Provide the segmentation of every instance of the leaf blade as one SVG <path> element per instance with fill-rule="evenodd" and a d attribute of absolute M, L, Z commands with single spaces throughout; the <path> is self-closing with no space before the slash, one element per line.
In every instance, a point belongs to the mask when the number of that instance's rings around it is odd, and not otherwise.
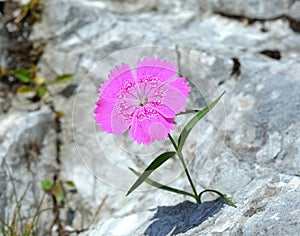
<path fill-rule="evenodd" d="M 216 105 L 224 94 L 226 92 L 224 91 L 221 95 L 210 104 L 206 107 L 198 112 L 186 125 L 182 131 L 178 139 L 178 151 L 181 151 L 186 140 L 188 136 L 191 131 L 200 120 Z"/>
<path fill-rule="evenodd" d="M 67 181 L 65 182 L 69 187 L 73 188 L 76 188 L 74 182 L 72 181 Z"/>
<path fill-rule="evenodd" d="M 168 191 L 175 193 L 184 195 L 189 196 L 194 198 L 194 195 L 183 190 L 178 189 L 161 184 L 149 178 L 147 178 L 146 177 L 145 182 L 152 186 L 163 190 Z M 137 176 L 140 177 L 142 174 L 138 172 L 132 168 L 128 168 Z"/>
<path fill-rule="evenodd" d="M 74 75 L 72 74 L 65 74 L 57 76 L 53 82 L 54 83 L 64 83 L 70 81 L 72 78 L 73 80 Z"/>
<path fill-rule="evenodd" d="M 22 94 L 32 92 L 34 92 L 34 89 L 28 86 L 24 85 L 20 86 L 17 90 L 17 94 Z"/>
<path fill-rule="evenodd" d="M 50 191 L 52 189 L 52 185 L 53 185 L 51 180 L 46 178 L 47 179 L 42 180 L 41 185 L 43 189 L 43 190 L 48 191 Z"/>
<path fill-rule="evenodd" d="M 47 91 L 47 89 L 46 85 L 44 85 L 40 87 L 37 89 L 37 92 L 41 99 L 46 93 Z"/>
<path fill-rule="evenodd" d="M 25 83 L 29 83 L 31 79 L 30 72 L 28 70 L 24 69 L 14 69 L 16 70 L 12 70 L 11 73 L 13 75 L 18 79 L 23 82 Z"/>
<path fill-rule="evenodd" d="M 150 165 L 146 168 L 142 174 L 136 181 L 128 191 L 126 195 L 127 196 L 131 193 L 147 179 L 147 177 L 151 175 L 151 173 L 165 162 L 171 157 L 175 155 L 177 153 L 175 152 L 165 152 L 157 157 L 154 161 L 152 161 Z"/>

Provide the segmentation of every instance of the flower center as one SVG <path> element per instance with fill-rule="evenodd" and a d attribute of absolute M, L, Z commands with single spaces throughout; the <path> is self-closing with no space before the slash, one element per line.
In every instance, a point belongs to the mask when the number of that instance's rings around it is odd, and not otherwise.
<path fill-rule="evenodd" d="M 144 96 L 141 98 L 140 98 L 139 102 L 139 106 L 142 107 L 143 107 L 147 104 L 148 100 L 148 97 Z"/>
<path fill-rule="evenodd" d="M 138 110 L 140 115 L 138 119 L 141 120 L 147 117 L 151 116 L 156 115 L 156 111 L 152 111 L 144 112 L 149 109 L 148 105 L 153 106 L 158 106 L 161 102 L 165 92 L 164 88 L 159 88 L 159 83 L 157 78 L 148 77 L 146 78 L 142 78 L 136 83 L 130 82 L 126 82 L 118 94 L 117 97 L 119 100 L 117 105 L 117 109 L 121 117 L 125 120 L 131 120 Z"/>

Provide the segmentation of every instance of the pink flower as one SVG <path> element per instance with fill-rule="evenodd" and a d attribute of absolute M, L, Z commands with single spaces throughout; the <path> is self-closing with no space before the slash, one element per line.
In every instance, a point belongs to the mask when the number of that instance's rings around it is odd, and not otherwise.
<path fill-rule="evenodd" d="M 174 119 L 175 115 L 184 110 L 190 88 L 184 77 L 176 77 L 177 69 L 175 64 L 152 57 L 137 61 L 135 75 L 127 64 L 123 64 L 115 67 L 109 74 L 109 79 L 102 84 L 100 88 L 100 97 L 97 102 L 97 105 L 94 111 L 95 115 L 94 118 L 102 130 L 112 134 L 119 135 L 123 133 L 129 128 L 131 138 L 141 144 L 149 144 L 156 140 L 161 140 L 167 137 L 168 133 L 174 129 L 175 122 Z"/>

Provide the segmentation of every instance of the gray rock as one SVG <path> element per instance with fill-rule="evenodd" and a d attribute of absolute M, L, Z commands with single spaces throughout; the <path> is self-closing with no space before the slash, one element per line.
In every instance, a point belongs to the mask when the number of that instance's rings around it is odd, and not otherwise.
<path fill-rule="evenodd" d="M 101 228 L 96 227 L 89 230 L 90 231 L 82 235 L 103 235 L 107 234 L 114 235 L 149 235 L 147 236 L 156 235 L 172 235 L 176 235 L 182 233 L 184 233 L 198 225 L 221 210 L 225 202 L 220 198 L 210 202 L 205 202 L 201 205 L 187 201 L 178 204 L 173 206 L 159 206 L 159 207 L 150 209 L 144 213 L 143 220 L 147 219 L 151 224 L 144 222 L 138 222 L 140 218 L 139 214 L 129 216 L 122 219 L 116 219 L 112 222 L 115 224 L 113 228 L 107 221 L 102 227 L 107 228 L 108 232 L 101 232 Z M 140 229 L 141 224 L 143 229 L 147 226 L 144 233 L 139 229 L 135 228 L 137 225 Z M 135 218 L 136 222 L 129 222 Z M 121 223 L 124 227 L 119 227 Z"/>
<path fill-rule="evenodd" d="M 159 232 L 178 233 L 185 235 L 201 235 L 222 234 L 226 235 L 281 234 L 293 235 L 299 232 L 299 177 L 299 147 L 300 141 L 299 118 L 299 60 L 300 36 L 291 30 L 287 21 L 283 19 L 248 25 L 236 20 L 200 11 L 205 8 L 245 17 L 265 19 L 276 18 L 284 14 L 297 18 L 298 1 L 288 7 L 288 1 L 240 1 L 234 4 L 230 1 L 209 1 L 197 3 L 188 1 L 140 1 L 136 3 L 132 1 L 53 1 L 45 1 L 46 7 L 42 22 L 37 24 L 32 35 L 32 39 L 47 38 L 48 42 L 39 65 L 41 75 L 50 80 L 60 73 L 75 73 L 75 78 L 73 82 L 74 94 L 59 94 L 52 99 L 56 110 L 66 113 L 61 119 L 60 175 L 63 179 L 72 180 L 76 185 L 79 196 L 71 204 L 74 209 L 77 204 L 83 215 L 92 215 L 104 198 L 108 197 L 98 216 L 97 222 L 85 235 L 132 235 L 155 234 Z M 127 169 L 128 165 L 142 170 L 159 151 L 170 149 L 170 143 L 157 144 L 147 149 L 130 143 L 127 136 L 116 137 L 100 132 L 92 118 L 99 85 L 116 63 L 127 62 L 134 67 L 136 59 L 153 54 L 178 63 L 181 73 L 188 78 L 193 86 L 189 106 L 201 108 L 226 89 L 226 94 L 218 106 L 203 120 L 190 136 L 184 153 L 188 160 L 188 166 L 199 190 L 213 188 L 228 194 L 238 204 L 238 210 L 225 205 L 221 210 L 217 204 L 215 215 L 211 216 L 200 209 L 212 209 L 213 204 L 196 206 L 190 203 L 182 203 L 187 198 L 155 190 L 143 184 L 137 192 L 126 198 L 125 193 L 136 178 Z M 153 176 L 158 180 L 189 191 L 187 181 L 182 175 L 182 169 L 178 160 L 172 159 Z M 169 216 L 179 209 L 192 217 L 175 229 L 173 224 L 181 215 L 174 219 Z M 278 50 L 282 59 L 276 60 L 260 53 L 266 50 Z M 80 228 L 79 210 L 75 212 L 74 227 Z M 7 193 L 8 185 L 0 179 L 0 184 Z M 214 196 L 206 194 L 203 199 L 210 201 Z M 186 120 L 178 118 L 178 124 L 182 127 Z M 52 149 L 53 139 L 45 148 Z M 160 46 L 136 47 L 136 45 L 156 45 Z M 31 130 L 41 126 L 37 122 Z M 159 213 L 157 209 L 171 209 Z M 15 140 L 25 140 L 19 135 Z M 2 172 L 3 177 L 8 178 L 6 172 Z M 0 204 L 5 205 L 7 200 L 3 200 Z M 15 156 L 10 162 L 17 161 Z M 154 215 L 161 215 L 158 220 Z M 64 87 L 58 86 L 58 91 Z"/>
<path fill-rule="evenodd" d="M 295 148 L 299 140 L 299 135 L 296 127 L 299 122 L 296 108 L 299 100 L 295 100 L 294 95 L 298 93 L 299 88 L 299 77 L 294 71 L 299 67 L 299 63 L 286 62 L 285 66 L 275 61 L 258 61 L 246 59 L 241 61 L 241 68 L 242 72 L 236 83 L 232 77 L 219 88 L 227 90 L 224 106 L 228 116 L 223 116 L 223 111 L 217 108 L 215 115 L 224 118 L 221 123 L 212 118 L 204 123 L 204 127 L 200 129 L 203 141 L 198 141 L 199 152 L 196 159 L 193 159 L 189 166 L 199 186 L 212 187 L 231 194 L 239 209 L 225 208 L 212 218 L 199 225 L 195 219 L 191 223 L 195 228 L 183 233 L 183 235 L 208 235 L 212 233 L 221 233 L 227 235 L 277 234 L 294 235 L 298 232 L 300 227 L 298 219 L 300 212 L 296 210 L 300 203 L 299 198 L 300 181 L 299 177 L 299 150 Z M 167 223 L 162 221 L 162 225 L 153 223 L 154 213 L 139 212 L 128 216 L 114 218 L 107 221 L 103 220 L 85 235 L 149 235 L 166 235 L 170 232 L 176 232 L 175 225 L 169 232 Z M 190 69 L 189 73 L 191 78 L 199 74 L 197 70 L 193 70 L 193 64 L 190 62 L 180 67 L 184 73 L 186 67 Z M 273 112 L 273 109 L 277 111 L 284 109 L 285 116 L 280 116 L 278 112 Z M 206 85 L 199 78 L 197 86 Z M 207 87 L 204 92 L 213 92 L 212 87 Z M 210 132 L 205 131 L 209 125 Z M 211 142 L 208 137 L 213 137 Z M 172 220 L 168 222 L 172 226 Z M 290 201 L 290 205 L 285 204 Z M 164 217 L 168 217 L 168 213 Z"/>
<path fill-rule="evenodd" d="M 300 19 L 300 12 L 299 14 L 300 8 L 300 2 L 296 0 L 291 0 L 290 2 L 290 6 L 289 15 L 293 18 L 299 21 Z"/>
<path fill-rule="evenodd" d="M 56 160 L 56 145 L 55 141 L 56 135 L 54 129 L 53 117 L 50 109 L 45 108 L 34 112 L 26 112 L 11 109 L 8 113 L 0 115 L 0 163 L 1 187 L 0 191 L 1 203 L 2 208 L 0 217 L 7 222 L 10 221 L 17 208 L 17 203 L 22 197 L 21 206 L 21 216 L 28 219 L 32 222 L 37 210 L 36 206 L 40 203 L 44 192 L 41 186 L 41 181 L 46 178 L 53 178 L 54 174 L 58 168 Z M 40 217 L 40 222 L 49 228 L 53 217 L 51 211 L 45 211 Z M 51 207 L 51 199 L 45 198 L 40 208 L 43 209 Z M 46 229 L 42 228 L 40 233 Z"/>
<path fill-rule="evenodd" d="M 284 15 L 288 15 L 296 19 L 300 19 L 300 15 L 299 8 L 299 2 L 292 0 L 250 0 L 246 1 L 238 0 L 240 1 L 222 0 L 211 0 L 213 1 L 198 0 L 199 4 L 202 9 L 209 10 L 231 16 L 246 17 L 248 18 L 264 20 L 273 19 L 284 16 Z"/>
<path fill-rule="evenodd" d="M 227 206 L 220 209 L 224 203 L 220 199 L 213 201 L 205 202 L 201 205 L 197 205 L 190 202 L 184 202 L 174 206 L 159 206 L 158 208 L 135 214 L 121 218 L 114 218 L 103 222 L 93 227 L 87 232 L 81 235 L 110 235 L 114 236 L 119 235 L 190 235 L 212 235 L 216 234 L 225 235 L 276 235 L 279 233 L 286 235 L 296 235 L 299 231 L 299 193 L 300 181 L 299 177 L 295 177 L 283 175 L 258 181 L 252 181 L 241 191 L 236 193 L 234 197 L 239 208 L 234 208 Z M 279 197 L 279 192 L 283 193 Z M 202 220 L 205 220 L 201 225 Z"/>

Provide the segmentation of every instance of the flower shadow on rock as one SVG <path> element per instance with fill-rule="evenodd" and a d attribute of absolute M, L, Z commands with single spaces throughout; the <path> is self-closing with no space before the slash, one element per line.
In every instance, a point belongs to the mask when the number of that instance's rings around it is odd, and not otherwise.
<path fill-rule="evenodd" d="M 177 235 L 181 233 L 184 233 L 193 228 L 198 226 L 207 219 L 211 217 L 220 211 L 226 202 L 222 198 L 218 198 L 218 199 L 200 204 L 193 203 L 189 201 L 182 202 L 174 206 L 162 206 L 157 208 L 157 211 L 152 219 L 154 221 L 146 230 L 144 234 L 147 236 L 154 236 L 158 235 L 163 236 L 170 235 Z"/>

